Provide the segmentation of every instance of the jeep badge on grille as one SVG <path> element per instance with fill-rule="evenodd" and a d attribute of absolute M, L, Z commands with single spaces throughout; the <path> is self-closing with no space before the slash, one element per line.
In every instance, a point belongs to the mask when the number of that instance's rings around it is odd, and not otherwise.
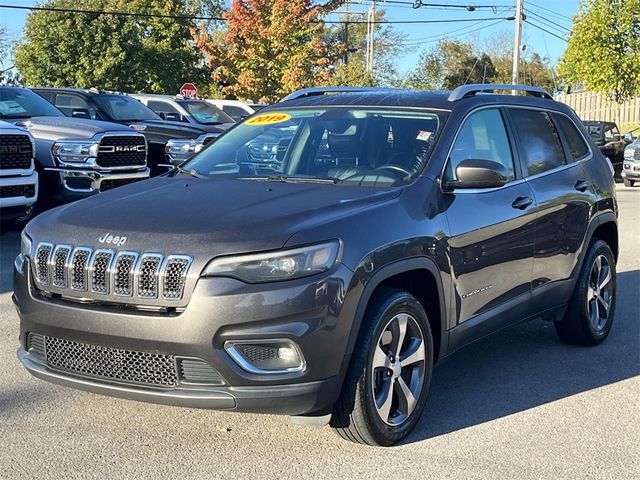
<path fill-rule="evenodd" d="M 128 237 L 124 236 L 115 236 L 109 233 L 108 233 L 103 236 L 98 238 L 98 242 L 106 244 L 110 244 L 118 246 L 123 246 L 126 242 Z"/>

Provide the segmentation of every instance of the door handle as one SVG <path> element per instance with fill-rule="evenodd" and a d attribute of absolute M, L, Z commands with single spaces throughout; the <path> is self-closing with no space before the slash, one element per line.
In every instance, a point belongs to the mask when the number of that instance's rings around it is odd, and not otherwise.
<path fill-rule="evenodd" d="M 584 192 L 589 188 L 590 184 L 588 181 L 582 180 L 578 180 L 574 186 L 577 191 Z"/>
<path fill-rule="evenodd" d="M 512 207 L 518 209 L 523 210 L 533 203 L 533 202 L 532 198 L 528 197 L 518 197 L 512 202 Z"/>

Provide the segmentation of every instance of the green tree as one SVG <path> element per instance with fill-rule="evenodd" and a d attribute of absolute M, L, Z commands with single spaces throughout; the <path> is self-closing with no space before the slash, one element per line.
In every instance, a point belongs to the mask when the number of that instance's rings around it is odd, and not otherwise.
<path fill-rule="evenodd" d="M 331 68 L 338 52 L 325 41 L 324 28 L 321 17 L 341 2 L 336 0 L 320 5 L 310 0 L 233 0 L 229 11 L 223 14 L 228 22 L 222 36 L 199 28 L 196 36 L 197 45 L 205 55 L 212 73 L 211 80 L 215 90 L 221 95 L 273 102 L 298 88 L 326 84 L 331 74 Z"/>
<path fill-rule="evenodd" d="M 560 62 L 559 71 L 562 77 L 571 85 L 582 86 L 588 90 L 601 93 L 618 102 L 622 102 L 640 93 L 640 0 L 584 0 L 581 4 L 580 9 L 574 20 L 574 25 L 569 37 L 567 48 Z"/>
<path fill-rule="evenodd" d="M 194 22 L 189 19 L 126 16 L 95 13 L 70 13 L 39 11 L 30 14 L 27 20 L 22 41 L 15 49 L 16 65 L 27 85 L 97 87 L 106 89 L 141 92 L 175 93 L 184 81 L 198 81 L 206 78 L 206 68 L 193 40 L 191 32 Z M 49 0 L 44 4 L 51 7 L 177 15 L 186 15 L 199 12 L 200 4 L 193 0 Z"/>
<path fill-rule="evenodd" d="M 349 23 L 336 26 L 328 29 L 328 42 L 335 44 L 341 44 L 343 48 L 343 61 L 337 64 L 333 75 L 330 81 L 331 85 L 362 86 L 375 86 L 393 84 L 397 79 L 398 74 L 395 63 L 396 58 L 403 53 L 407 36 L 398 32 L 389 24 L 376 24 L 374 42 L 375 46 L 373 71 L 368 73 L 366 66 L 367 25 L 363 23 Z M 386 10 L 378 10 L 375 17 L 376 21 L 380 22 L 387 19 Z M 341 21 L 353 20 L 362 21 L 362 17 L 356 17 L 352 14 L 342 16 Z"/>
<path fill-rule="evenodd" d="M 486 83 L 495 78 L 497 71 L 490 56 L 485 53 L 475 53 L 471 44 L 455 40 L 443 39 L 433 48 L 421 54 L 417 67 L 404 82 L 404 86 L 423 89 L 452 89 L 460 85 L 468 83 Z"/>

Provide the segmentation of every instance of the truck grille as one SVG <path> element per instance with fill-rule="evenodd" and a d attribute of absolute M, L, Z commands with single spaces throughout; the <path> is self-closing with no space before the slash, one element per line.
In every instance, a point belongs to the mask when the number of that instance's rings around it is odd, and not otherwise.
<path fill-rule="evenodd" d="M 7 198 L 22 197 L 31 198 L 35 196 L 35 185 L 31 184 L 32 185 L 22 185 L 0 186 L 0 198 Z"/>
<path fill-rule="evenodd" d="M 38 287 L 43 290 L 61 294 L 77 292 L 83 298 L 87 297 L 86 293 L 96 294 L 95 298 L 102 300 L 106 299 L 122 302 L 124 297 L 148 300 L 161 299 L 173 302 L 182 300 L 192 258 L 184 255 L 170 255 L 166 257 L 157 253 L 141 253 L 129 251 L 116 251 L 109 249 L 93 249 L 86 247 L 74 247 L 70 245 L 54 245 L 48 242 L 40 242 L 36 249 L 33 262 L 33 273 Z"/>
<path fill-rule="evenodd" d="M 0 169 L 27 169 L 31 168 L 33 154 L 31 141 L 28 135 L 17 134 L 19 135 L 0 135 Z"/>
<path fill-rule="evenodd" d="M 147 151 L 146 140 L 143 135 L 124 135 L 122 136 L 106 136 L 101 140 L 96 161 L 97 165 L 101 167 L 138 167 L 146 165 Z"/>

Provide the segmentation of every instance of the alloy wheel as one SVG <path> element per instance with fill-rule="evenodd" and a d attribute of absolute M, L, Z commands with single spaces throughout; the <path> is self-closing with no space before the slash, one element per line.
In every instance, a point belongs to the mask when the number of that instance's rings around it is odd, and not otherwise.
<path fill-rule="evenodd" d="M 604 330 L 608 321 L 613 297 L 612 274 L 612 270 L 607 257 L 603 255 L 599 255 L 595 260 L 591 268 L 587 290 L 587 303 L 589 318 L 592 327 L 596 332 L 600 332 Z"/>
<path fill-rule="evenodd" d="M 409 417 L 416 407 L 423 388 L 425 372 L 426 345 L 423 333 L 416 319 L 407 313 L 399 313 L 389 321 L 378 338 L 373 356 L 371 372 L 372 378 L 372 387 L 376 410 L 380 418 L 388 425 L 396 427 L 402 425 Z"/>

